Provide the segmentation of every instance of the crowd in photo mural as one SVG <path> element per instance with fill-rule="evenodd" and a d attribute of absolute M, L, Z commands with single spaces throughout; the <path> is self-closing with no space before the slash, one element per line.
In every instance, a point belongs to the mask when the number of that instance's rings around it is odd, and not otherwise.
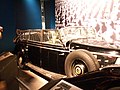
<path fill-rule="evenodd" d="M 120 39 L 120 6 L 120 0 L 55 0 L 55 10 L 56 24 L 56 28 L 62 28 L 72 26 L 84 26 L 91 27 L 95 29 L 96 29 L 97 35 L 101 35 L 107 41 L 111 43 L 115 41 L 119 41 Z"/>

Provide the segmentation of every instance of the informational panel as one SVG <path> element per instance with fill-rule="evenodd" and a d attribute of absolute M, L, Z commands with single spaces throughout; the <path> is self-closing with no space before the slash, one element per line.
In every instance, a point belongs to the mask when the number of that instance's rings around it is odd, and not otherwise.
<path fill-rule="evenodd" d="M 80 88 L 79 88 L 76 86 L 67 82 L 63 80 L 62 80 L 59 82 L 49 90 L 84 90 Z"/>

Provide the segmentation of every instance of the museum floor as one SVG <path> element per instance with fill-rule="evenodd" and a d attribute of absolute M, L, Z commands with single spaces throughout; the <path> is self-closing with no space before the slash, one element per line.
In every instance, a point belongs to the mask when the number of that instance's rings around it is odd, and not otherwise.
<path fill-rule="evenodd" d="M 109 88 L 119 88 L 118 90 L 120 90 L 120 78 L 120 66 L 118 65 L 112 65 L 105 68 L 105 67 L 101 70 L 94 72 L 89 73 L 82 76 L 71 78 L 67 78 L 65 77 L 67 76 L 52 72 L 51 72 L 34 65 L 30 63 L 26 63 L 25 67 L 24 69 L 20 69 L 17 64 L 17 60 L 16 56 L 10 53 L 11 52 L 5 52 L 7 53 L 0 54 L 0 90 L 69 90 L 68 88 L 74 88 L 70 90 L 83 90 L 79 88 L 83 88 L 86 90 L 102 90 L 100 89 L 95 89 L 98 88 L 106 88 L 106 86 Z M 103 83 L 106 81 L 108 83 Z M 107 89 L 105 89 L 103 90 L 109 90 Z M 63 89 L 65 88 L 67 88 L 68 89 Z M 110 90 L 113 90 L 113 89 L 109 89 Z M 99 87 L 97 86 L 100 85 Z M 62 89 L 60 89 L 61 87 Z M 112 84 L 112 87 L 111 86 Z"/>
<path fill-rule="evenodd" d="M 54 80 L 59 79 L 65 77 L 64 75 L 54 73 L 43 69 L 33 65 L 31 63 L 27 63 L 26 65 L 27 69 L 20 69 L 17 65 L 17 57 L 11 53 L 9 52 L 5 52 L 1 54 L 0 55 L 0 90 L 37 90 L 44 86 L 45 85 L 51 80 Z M 36 72 L 37 74 L 34 73 Z"/>

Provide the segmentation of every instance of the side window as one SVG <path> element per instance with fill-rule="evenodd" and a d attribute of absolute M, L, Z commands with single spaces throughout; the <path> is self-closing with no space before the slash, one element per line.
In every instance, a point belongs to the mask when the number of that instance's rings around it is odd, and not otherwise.
<path fill-rule="evenodd" d="M 55 44 L 60 44 L 60 38 L 59 34 L 57 30 L 53 30 L 55 31 L 50 31 L 52 37 L 51 38 L 52 43 Z"/>
<path fill-rule="evenodd" d="M 43 42 L 48 42 L 49 40 L 49 31 L 45 30 L 43 32 Z"/>

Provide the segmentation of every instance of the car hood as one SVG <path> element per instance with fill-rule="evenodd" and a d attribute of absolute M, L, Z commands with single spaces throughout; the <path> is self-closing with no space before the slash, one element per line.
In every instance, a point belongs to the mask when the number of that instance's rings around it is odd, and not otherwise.
<path fill-rule="evenodd" d="M 120 42 L 116 41 L 112 43 L 108 43 L 108 42 L 104 40 L 92 39 L 82 39 L 78 38 L 80 39 L 73 39 L 72 42 L 86 45 L 91 46 L 100 47 L 107 48 L 116 49 L 120 49 Z"/>

